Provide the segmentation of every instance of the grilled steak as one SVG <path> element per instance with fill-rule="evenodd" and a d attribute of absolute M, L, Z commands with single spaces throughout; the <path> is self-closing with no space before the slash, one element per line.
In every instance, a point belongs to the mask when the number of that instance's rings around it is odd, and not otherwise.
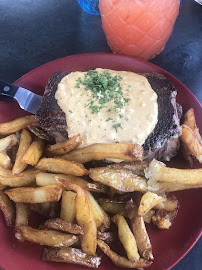
<path fill-rule="evenodd" d="M 66 129 L 67 125 L 66 126 L 66 121 L 65 114 L 58 105 L 56 99 L 55 100 L 55 95 L 57 88 L 57 86 L 63 77 L 67 75 L 69 72 L 65 73 L 57 72 L 53 74 L 52 74 L 49 79 L 44 92 L 41 105 L 39 109 L 36 114 L 36 118 L 39 123 L 40 127 L 56 140 L 57 142 L 62 141 L 64 141 L 68 136 Z M 39 132 L 35 134 L 39 136 Z"/>
<path fill-rule="evenodd" d="M 166 76 L 156 73 L 151 73 L 149 74 L 144 74 L 147 78 L 153 89 L 158 95 L 158 121 L 156 126 L 151 134 L 149 135 L 144 144 L 144 156 L 146 160 L 150 160 L 154 158 L 161 160 L 168 160 L 176 154 L 179 147 L 179 136 L 181 132 L 180 120 L 182 113 L 182 109 L 180 105 L 176 103 L 176 98 L 177 92 L 173 85 L 164 77 Z"/>
<path fill-rule="evenodd" d="M 181 106 L 176 103 L 176 96 L 177 92 L 173 85 L 166 79 L 164 75 L 156 73 L 145 73 L 144 75 L 148 80 L 151 86 L 158 96 L 158 121 L 156 126 L 153 131 L 148 137 L 143 145 L 144 149 L 144 154 L 145 160 L 149 160 L 155 158 L 159 160 L 168 160 L 176 154 L 179 146 L 179 136 L 181 131 L 180 122 L 180 118 L 182 113 Z M 58 84 L 65 75 L 69 74 L 58 72 L 53 74 L 52 74 L 47 83 L 41 105 L 36 114 L 36 118 L 39 123 L 41 128 L 54 138 L 57 142 L 65 140 L 68 136 L 66 129 L 67 125 L 64 112 L 59 107 L 55 98 L 55 94 Z"/>

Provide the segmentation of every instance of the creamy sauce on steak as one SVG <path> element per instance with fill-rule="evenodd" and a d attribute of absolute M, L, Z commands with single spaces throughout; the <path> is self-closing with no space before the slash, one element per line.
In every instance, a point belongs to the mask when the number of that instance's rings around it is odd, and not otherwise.
<path fill-rule="evenodd" d="M 68 136 L 71 137 L 79 133 L 82 137 L 83 141 L 80 148 L 94 143 L 112 143 L 116 142 L 123 143 L 135 143 L 143 145 L 149 134 L 153 131 L 158 119 L 158 112 L 157 95 L 151 87 L 147 79 L 143 76 L 132 72 L 123 71 L 105 70 L 99 68 L 95 70 L 86 72 L 73 72 L 64 77 L 59 84 L 55 96 L 59 106 L 64 112 L 66 116 L 67 128 Z"/>

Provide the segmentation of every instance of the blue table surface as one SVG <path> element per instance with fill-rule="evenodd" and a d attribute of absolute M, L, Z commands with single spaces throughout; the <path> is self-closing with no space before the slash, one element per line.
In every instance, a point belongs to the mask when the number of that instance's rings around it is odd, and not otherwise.
<path fill-rule="evenodd" d="M 89 52 L 111 52 L 102 29 L 100 16 L 96 16 L 88 14 L 82 10 L 76 0 L 50 0 L 46 1 L 42 0 L 20 0 L 16 1 L 12 0 L 0 0 L 0 74 L 2 79 L 11 83 L 29 71 L 45 63 L 65 56 Z M 180 7 L 180 13 L 178 17 L 172 34 L 163 52 L 151 61 L 169 72 L 182 81 L 192 92 L 202 104 L 202 7 L 193 0 L 183 0 Z M 200 239 L 194 247 L 172 270 L 197 270 L 202 269 L 202 239 Z"/>

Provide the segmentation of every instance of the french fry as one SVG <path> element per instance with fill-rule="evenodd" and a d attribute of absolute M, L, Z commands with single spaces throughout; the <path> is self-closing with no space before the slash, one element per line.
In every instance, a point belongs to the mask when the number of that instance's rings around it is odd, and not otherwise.
<path fill-rule="evenodd" d="M 164 192 L 172 192 L 182 190 L 191 189 L 202 188 L 202 183 L 196 184 L 183 184 L 173 183 L 175 184 L 168 182 L 159 182 L 159 186 L 161 190 L 162 189 L 166 191 Z"/>
<path fill-rule="evenodd" d="M 31 210 L 36 212 L 42 215 L 43 215 L 48 218 L 56 218 L 57 214 L 58 214 L 59 206 L 57 202 L 58 201 L 50 201 L 52 202 L 37 203 L 33 203 L 29 205 L 29 206 Z"/>
<path fill-rule="evenodd" d="M 102 240 L 109 244 L 115 241 L 116 239 L 116 234 L 113 232 L 102 232 L 98 230 L 97 235 L 98 239 Z"/>
<path fill-rule="evenodd" d="M 63 187 L 62 189 L 61 185 L 55 184 L 57 185 L 51 185 L 49 186 L 36 188 L 32 187 L 27 187 L 15 188 L 8 190 L 5 191 L 5 192 L 9 197 L 12 200 L 16 202 L 27 203 L 42 203 L 52 201 L 59 201 L 62 193 Z"/>
<path fill-rule="evenodd" d="M 127 222 L 124 217 L 120 214 L 116 214 L 116 215 L 112 217 L 112 221 L 118 226 L 118 234 L 119 238 L 125 249 L 127 254 L 128 259 L 133 261 L 137 261 L 140 257 L 138 251 L 136 242 L 135 238 L 128 225 Z"/>
<path fill-rule="evenodd" d="M 32 228 L 32 227 L 22 225 L 18 227 L 18 230 L 15 235 L 18 240 L 23 241 L 25 240 L 36 243 L 40 245 L 44 245 L 54 247 L 68 247 L 72 245 L 76 242 L 78 241 L 78 236 L 63 233 L 52 230 L 40 230 Z"/>
<path fill-rule="evenodd" d="M 146 176 L 149 178 L 148 185 L 151 186 L 155 185 L 158 181 L 160 183 L 162 182 L 173 183 L 173 185 L 178 184 L 189 185 L 196 186 L 201 185 L 202 181 L 202 168 L 198 169 L 185 169 L 169 168 L 165 166 L 165 164 L 156 160 L 153 160 L 150 164 L 148 169 L 146 169 Z"/>
<path fill-rule="evenodd" d="M 11 169 L 12 167 L 11 160 L 9 156 L 5 153 L 0 153 L 0 166 L 4 168 L 5 169 Z"/>
<path fill-rule="evenodd" d="M 73 223 L 76 217 L 76 206 L 75 202 L 76 198 L 76 193 L 71 191 L 63 191 L 62 195 L 61 206 L 60 218 L 65 221 L 69 223 Z"/>
<path fill-rule="evenodd" d="M 106 167 L 116 169 L 121 169 L 129 171 L 139 176 L 145 176 L 144 171 L 147 167 L 148 168 L 150 162 L 146 161 L 137 161 L 133 162 L 124 162 L 111 164 Z"/>
<path fill-rule="evenodd" d="M 97 144 L 97 143 L 73 151 L 61 157 L 65 158 L 63 159 L 72 160 L 81 163 L 86 163 L 93 160 L 100 160 L 109 158 L 125 160 L 131 161 L 135 161 L 137 160 L 142 161 L 143 159 L 143 150 L 142 146 L 135 144 L 124 144 L 120 143 L 108 144 L 101 143 Z"/>
<path fill-rule="evenodd" d="M 99 203 L 105 212 L 106 211 L 107 213 L 116 214 L 121 213 L 123 216 L 127 218 L 128 216 L 125 206 L 125 202 L 118 201 L 112 200 L 105 198 L 102 198 L 98 199 Z M 155 212 L 154 210 L 149 210 L 143 217 L 144 222 L 149 223 L 151 222 L 151 219 Z"/>
<path fill-rule="evenodd" d="M 136 175 L 128 171 L 123 170 L 119 169 L 113 169 L 104 167 L 101 167 L 97 168 L 91 168 L 89 171 L 89 175 L 93 180 L 114 188 L 114 189 L 125 192 L 131 192 L 136 191 L 145 192 L 147 189 L 147 182 L 145 178 Z"/>
<path fill-rule="evenodd" d="M 151 261 L 147 261 L 147 260 L 141 258 L 137 261 L 132 261 L 127 259 L 127 258 L 120 256 L 110 249 L 110 248 L 104 241 L 100 240 L 98 240 L 98 245 L 103 252 L 109 257 L 116 266 L 126 268 L 142 268 L 149 267 L 152 263 Z"/>
<path fill-rule="evenodd" d="M 26 170 L 17 175 L 13 175 L 11 171 L 9 170 L 3 169 L 5 168 L 0 167 L 0 183 L 3 185 L 12 187 L 16 187 L 25 186 L 31 184 L 35 182 L 35 175 L 37 171 L 37 170 L 33 168 L 31 169 Z"/>
<path fill-rule="evenodd" d="M 64 248 L 60 249 L 52 248 L 45 248 L 43 253 L 42 258 L 43 261 L 60 262 L 66 263 L 75 264 L 81 265 L 90 268 L 98 268 L 101 262 L 101 257 L 97 256 L 93 256 L 83 252 L 81 250 L 74 248 Z"/>
<path fill-rule="evenodd" d="M 152 248 L 151 244 L 145 225 L 143 218 L 144 217 L 139 216 L 138 213 L 138 206 L 135 204 L 133 199 L 132 199 L 126 203 L 126 208 L 132 227 L 133 234 L 134 234 L 138 249 L 139 252 L 141 256 L 142 257 L 147 260 L 153 260 Z"/>
<path fill-rule="evenodd" d="M 15 221 L 15 208 L 13 203 L 6 194 L 2 191 L 0 191 L 0 208 L 2 211 L 4 215 L 7 226 L 13 226 Z"/>
<path fill-rule="evenodd" d="M 32 140 L 32 136 L 31 136 L 30 132 L 25 129 L 23 129 L 21 133 L 19 147 L 18 149 L 16 158 L 12 171 L 13 174 L 18 174 L 24 170 L 27 166 L 27 162 L 26 164 L 22 159 L 24 155 L 28 149 L 30 145 Z"/>
<path fill-rule="evenodd" d="M 0 191 L 4 189 L 6 186 L 0 183 Z"/>
<path fill-rule="evenodd" d="M 25 162 L 25 163 L 33 166 L 37 164 L 39 160 L 43 153 L 44 147 L 44 141 L 41 139 L 36 137 L 31 144 L 25 153 L 22 158 L 22 161 Z"/>
<path fill-rule="evenodd" d="M 201 164 L 202 162 L 202 140 L 198 131 L 198 128 L 197 131 L 195 129 L 193 130 L 188 126 L 184 124 L 182 126 L 182 133 L 180 137 L 182 144 L 183 153 L 185 157 L 189 162 L 192 166 L 193 164 L 193 157 L 197 159 Z"/>
<path fill-rule="evenodd" d="M 84 234 L 80 236 L 81 242 L 82 251 L 88 253 L 86 254 L 95 255 L 97 244 L 97 229 L 95 219 L 93 215 L 93 212 L 91 202 L 85 190 L 83 189 L 79 186 L 73 183 L 68 180 L 57 178 L 56 178 L 58 182 L 62 184 L 68 189 L 74 190 L 77 193 L 76 198 L 76 219 L 78 224 L 82 229 L 84 232 Z"/>
<path fill-rule="evenodd" d="M 67 179 L 77 184 L 86 190 L 97 192 L 101 192 L 105 193 L 107 192 L 105 186 L 104 187 L 100 185 L 98 184 L 100 183 L 91 183 L 87 181 L 80 177 L 75 176 L 71 175 L 59 174 L 48 173 L 40 172 L 36 174 L 36 181 L 37 185 L 42 186 L 44 186 L 52 184 L 56 184 L 57 182 L 55 179 L 55 177 L 64 178 L 62 179 Z"/>
<path fill-rule="evenodd" d="M 169 229 L 173 222 L 173 221 L 177 214 L 178 210 L 177 208 L 175 211 L 168 211 L 160 210 L 156 211 L 156 212 L 152 217 L 152 221 L 154 225 L 155 225 L 160 229 Z"/>
<path fill-rule="evenodd" d="M 71 174 L 69 175 L 81 176 L 86 175 L 88 174 L 88 170 L 85 169 L 83 165 L 73 161 L 65 160 L 61 158 L 42 158 L 35 167 L 38 169 L 45 171 L 49 171 L 54 173 Z"/>
<path fill-rule="evenodd" d="M 25 128 L 27 128 L 29 126 L 38 126 L 38 124 L 36 120 L 34 115 L 30 115 L 30 116 L 21 117 L 9 122 L 3 123 L 0 124 L 0 134 L 5 135 L 13 133 Z"/>
<path fill-rule="evenodd" d="M 56 219 L 50 219 L 46 221 L 43 225 L 44 226 L 50 229 L 53 229 L 69 233 L 76 234 L 83 234 L 83 229 L 82 231 L 81 227 L 76 224 L 72 223 L 69 223 L 58 218 L 54 218 Z"/>
<path fill-rule="evenodd" d="M 198 139 L 200 143 L 202 143 L 202 139 L 197 126 L 194 112 L 193 108 L 190 109 L 185 113 L 184 118 L 184 124 L 190 128 L 194 133 Z"/>
<path fill-rule="evenodd" d="M 64 155 L 71 151 L 75 149 L 82 143 L 82 139 L 79 133 L 71 138 L 63 142 L 57 143 L 53 145 L 49 145 L 46 147 L 46 151 L 45 151 L 49 156 L 54 155 Z"/>
<path fill-rule="evenodd" d="M 11 148 L 13 146 L 19 143 L 19 140 L 17 135 L 16 134 L 12 134 L 4 138 L 0 139 L 0 152 L 5 152 Z"/>
<path fill-rule="evenodd" d="M 15 226 L 16 230 L 22 225 L 28 226 L 28 218 L 30 210 L 27 204 L 21 203 L 16 203 L 16 215 Z"/>
<path fill-rule="evenodd" d="M 155 210 L 149 210 L 143 217 L 144 222 L 147 223 L 151 223 L 152 217 L 155 213 Z"/>
<path fill-rule="evenodd" d="M 160 196 L 155 193 L 148 191 L 141 197 L 140 204 L 138 210 L 138 214 L 139 216 L 143 216 L 156 205 L 157 205 L 162 202 L 166 200 L 164 197 Z"/>
<path fill-rule="evenodd" d="M 101 198 L 97 201 L 99 201 L 99 203 L 103 209 L 105 211 L 109 213 L 114 214 L 123 213 L 121 214 L 125 217 L 127 217 L 127 213 L 125 207 L 125 203 L 123 202 L 114 201 L 106 198 Z"/>
<path fill-rule="evenodd" d="M 166 200 L 161 202 L 162 203 L 156 204 L 153 208 L 153 209 L 158 210 L 173 211 L 174 211 L 178 208 L 179 204 L 177 199 L 173 194 L 169 193 L 168 195 L 167 193 Z"/>
<path fill-rule="evenodd" d="M 106 213 L 100 206 L 94 198 L 90 192 L 86 191 L 87 194 L 89 198 L 91 203 L 92 209 L 96 224 L 97 228 L 99 228 L 99 230 L 103 231 L 110 227 L 110 219 L 108 215 Z"/>

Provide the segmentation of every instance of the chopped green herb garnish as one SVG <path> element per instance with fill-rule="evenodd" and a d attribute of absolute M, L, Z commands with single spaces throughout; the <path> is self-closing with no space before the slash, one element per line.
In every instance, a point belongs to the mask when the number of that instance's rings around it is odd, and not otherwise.
<path fill-rule="evenodd" d="M 70 113 L 74 113 L 70 110 L 69 111 Z"/>
<path fill-rule="evenodd" d="M 75 85 L 76 88 L 80 88 L 80 83 L 77 82 Z"/>
<path fill-rule="evenodd" d="M 16 247 L 15 244 L 14 245 L 13 243 L 12 248 L 16 249 L 14 248 Z"/>
<path fill-rule="evenodd" d="M 105 104 L 110 102 L 111 100 L 114 104 L 114 106 L 108 110 L 109 113 L 113 107 L 113 109 L 117 112 L 122 108 L 124 107 L 126 103 L 128 103 L 129 99 L 124 98 L 122 88 L 120 84 L 120 82 L 123 78 L 120 76 L 114 75 L 116 76 L 112 76 L 108 70 L 105 70 L 99 74 L 97 70 L 90 70 L 84 74 L 84 79 L 78 78 L 75 87 L 79 89 L 80 85 L 84 85 L 84 88 L 86 91 L 89 90 L 92 92 L 89 101 L 85 106 L 91 109 L 92 113 L 94 114 L 99 112 L 102 108 L 106 108 Z"/>
<path fill-rule="evenodd" d="M 113 119 L 109 117 L 110 118 L 107 118 L 106 122 L 111 121 L 109 120 L 113 120 Z"/>
<path fill-rule="evenodd" d="M 119 114 L 119 117 L 122 118 L 123 118 L 123 115 Z"/>
<path fill-rule="evenodd" d="M 121 123 L 116 123 L 118 124 L 115 124 L 111 127 L 115 128 L 116 132 L 118 132 L 118 128 L 121 128 L 122 129 Z"/>

